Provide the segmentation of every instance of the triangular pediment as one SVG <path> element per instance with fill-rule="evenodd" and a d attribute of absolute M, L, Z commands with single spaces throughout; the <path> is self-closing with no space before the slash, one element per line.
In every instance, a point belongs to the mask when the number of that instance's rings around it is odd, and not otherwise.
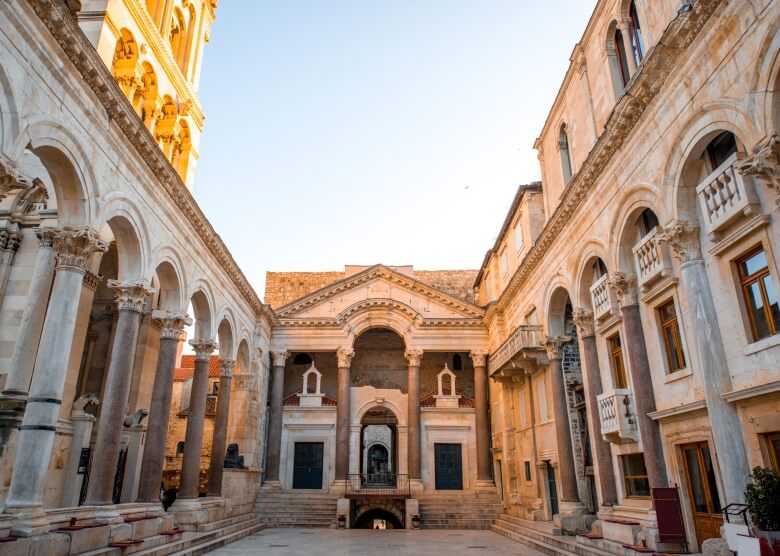
<path fill-rule="evenodd" d="M 289 322 L 295 320 L 325 323 L 329 321 L 335 323 L 356 311 L 374 309 L 383 309 L 402 312 L 412 319 L 429 321 L 444 320 L 481 321 L 484 316 L 484 310 L 479 307 L 383 265 L 376 265 L 318 290 L 279 308 L 276 313 L 280 320 Z"/>

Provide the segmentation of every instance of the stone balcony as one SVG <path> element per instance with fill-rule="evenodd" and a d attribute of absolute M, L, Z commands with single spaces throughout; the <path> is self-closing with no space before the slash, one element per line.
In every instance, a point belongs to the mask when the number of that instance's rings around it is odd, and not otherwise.
<path fill-rule="evenodd" d="M 590 289 L 592 300 L 594 318 L 597 322 L 602 321 L 617 311 L 618 307 L 617 299 L 613 290 L 609 287 L 608 280 L 609 276 L 605 274 L 594 283 Z"/>
<path fill-rule="evenodd" d="M 512 333 L 501 345 L 497 350 L 490 355 L 489 362 L 489 372 L 492 376 L 513 359 L 519 356 L 523 358 L 532 358 L 546 351 L 542 343 L 542 325 L 519 325 Z"/>
<path fill-rule="evenodd" d="M 597 397 L 597 402 L 600 419 L 602 436 L 606 441 L 619 444 L 638 441 L 636 421 L 633 412 L 633 402 L 631 390 L 625 389 L 615 389 L 614 391 L 602 394 Z"/>
<path fill-rule="evenodd" d="M 736 153 L 731 156 L 697 186 L 696 191 L 702 210 L 704 231 L 708 233 L 712 241 L 718 241 L 722 232 L 743 216 L 749 216 L 759 212 L 759 202 L 752 181 L 744 177 L 736 170 L 735 166 L 740 159 L 740 153 Z"/>
<path fill-rule="evenodd" d="M 659 241 L 658 237 L 661 231 L 659 227 L 655 227 L 652 231 L 639 241 L 633 248 L 638 284 L 642 292 L 646 292 L 659 281 L 672 275 L 673 269 L 671 252 L 669 246 L 666 242 Z"/>

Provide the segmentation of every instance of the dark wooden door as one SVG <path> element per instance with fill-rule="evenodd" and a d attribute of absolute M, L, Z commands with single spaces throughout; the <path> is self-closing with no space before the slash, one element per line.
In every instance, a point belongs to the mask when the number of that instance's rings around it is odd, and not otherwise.
<path fill-rule="evenodd" d="M 720 529 L 723 524 L 723 520 L 720 510 L 720 502 L 713 464 L 707 442 L 683 445 L 682 450 L 691 508 L 694 518 L 694 524 L 699 545 L 709 538 L 720 538 Z"/>
<path fill-rule="evenodd" d="M 294 459 L 293 489 L 322 489 L 323 463 L 323 443 L 303 442 L 305 443 L 295 443 Z"/>
<path fill-rule="evenodd" d="M 556 484 L 555 471 L 549 461 L 545 461 L 547 478 L 549 494 L 551 514 L 556 516 L 559 512 L 558 503 L 557 487 Z"/>
<path fill-rule="evenodd" d="M 434 445 L 435 449 L 435 488 L 438 490 L 463 490 L 462 469 L 462 457 L 460 444 L 437 444 Z"/>

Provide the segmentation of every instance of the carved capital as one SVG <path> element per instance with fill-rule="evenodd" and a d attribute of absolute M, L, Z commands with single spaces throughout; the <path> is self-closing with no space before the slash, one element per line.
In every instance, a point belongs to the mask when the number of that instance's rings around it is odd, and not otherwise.
<path fill-rule="evenodd" d="M 634 305 L 638 304 L 637 285 L 636 277 L 632 273 L 614 272 L 609 274 L 607 281 L 608 286 L 613 290 L 620 306 L 622 307 Z"/>
<path fill-rule="evenodd" d="M 16 252 L 21 242 L 21 238 L 18 232 L 16 231 L 6 229 L 2 229 L 0 232 L 0 249 L 5 251 L 9 251 Z"/>
<path fill-rule="evenodd" d="M 420 367 L 424 351 L 420 349 L 409 349 L 404 352 L 404 355 L 410 367 Z"/>
<path fill-rule="evenodd" d="M 148 297 L 157 291 L 155 288 L 151 288 L 147 282 L 141 281 L 121 282 L 117 280 L 109 280 L 107 286 L 114 290 L 116 304 L 119 311 L 132 311 L 140 313 L 144 311 Z"/>
<path fill-rule="evenodd" d="M 744 176 L 751 176 L 763 182 L 780 193 L 780 136 L 777 134 L 773 134 L 760 141 L 752 150 L 752 154 L 736 163 L 734 167 L 738 172 Z"/>
<path fill-rule="evenodd" d="M 29 186 L 20 179 L 16 170 L 0 161 L 0 201 L 2 201 L 12 193 L 19 190 L 28 188 Z"/>
<path fill-rule="evenodd" d="M 35 228 L 34 232 L 38 240 L 38 244 L 39 248 L 53 248 L 53 239 L 54 233 L 60 231 L 55 229 L 49 228 Z"/>
<path fill-rule="evenodd" d="M 545 345 L 548 354 L 548 358 L 552 360 L 556 360 L 561 358 L 563 346 L 573 339 L 569 336 L 564 336 L 560 335 L 558 336 L 548 336 L 545 341 Z"/>
<path fill-rule="evenodd" d="M 284 367 L 287 359 L 289 356 L 289 350 L 279 350 L 277 351 L 272 351 L 271 353 L 274 367 Z"/>
<path fill-rule="evenodd" d="M 593 313 L 588 310 L 580 308 L 574 310 L 572 315 L 573 321 L 577 328 L 578 334 L 581 338 L 594 336 L 594 326 Z"/>
<path fill-rule="evenodd" d="M 103 275 L 93 273 L 89 271 L 85 271 L 83 280 L 83 284 L 92 291 L 95 292 L 99 286 L 103 278 Z"/>
<path fill-rule="evenodd" d="M 219 367 L 220 377 L 224 377 L 228 378 L 232 377 L 233 368 L 235 364 L 235 360 L 231 359 L 219 359 Z"/>
<path fill-rule="evenodd" d="M 689 262 L 702 259 L 701 248 L 699 234 L 699 227 L 689 222 L 683 221 L 677 221 L 672 224 L 664 228 L 658 236 L 658 239 L 669 244 L 674 254 L 683 264 Z"/>
<path fill-rule="evenodd" d="M 473 366 L 476 368 L 481 368 L 486 366 L 486 360 L 488 352 L 484 350 L 474 350 L 470 352 L 470 356 L 472 360 Z"/>
<path fill-rule="evenodd" d="M 57 270 L 67 269 L 85 272 L 91 255 L 96 252 L 108 252 L 108 244 L 100 238 L 97 232 L 87 226 L 87 228 L 52 231 L 53 247 L 58 254 Z"/>
<path fill-rule="evenodd" d="M 354 349 L 346 347 L 342 347 L 337 350 L 337 362 L 338 368 L 346 368 L 350 367 L 353 358 L 355 353 Z"/>
<path fill-rule="evenodd" d="M 196 361 L 209 361 L 212 353 L 219 347 L 215 340 L 208 339 L 202 340 L 190 340 L 189 344 L 190 344 L 195 352 Z"/>
<path fill-rule="evenodd" d="M 160 330 L 160 335 L 161 339 L 171 339 L 178 340 L 182 332 L 186 326 L 191 326 L 193 322 L 190 316 L 185 313 L 171 313 L 164 311 L 156 310 L 152 312 L 152 324 Z"/>

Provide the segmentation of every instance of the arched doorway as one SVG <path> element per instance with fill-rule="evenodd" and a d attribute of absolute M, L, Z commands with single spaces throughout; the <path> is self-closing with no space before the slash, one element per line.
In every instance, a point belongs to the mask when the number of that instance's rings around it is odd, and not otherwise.
<path fill-rule="evenodd" d="M 374 508 L 367 511 L 358 517 L 353 528 L 360 529 L 372 529 L 376 530 L 395 529 L 402 529 L 403 525 L 396 515 L 386 509 L 378 508 Z"/>
<path fill-rule="evenodd" d="M 385 487 L 394 485 L 397 472 L 397 418 L 389 409 L 382 407 L 377 407 L 366 412 L 361 421 L 361 475 L 364 475 L 363 487 Z"/>

